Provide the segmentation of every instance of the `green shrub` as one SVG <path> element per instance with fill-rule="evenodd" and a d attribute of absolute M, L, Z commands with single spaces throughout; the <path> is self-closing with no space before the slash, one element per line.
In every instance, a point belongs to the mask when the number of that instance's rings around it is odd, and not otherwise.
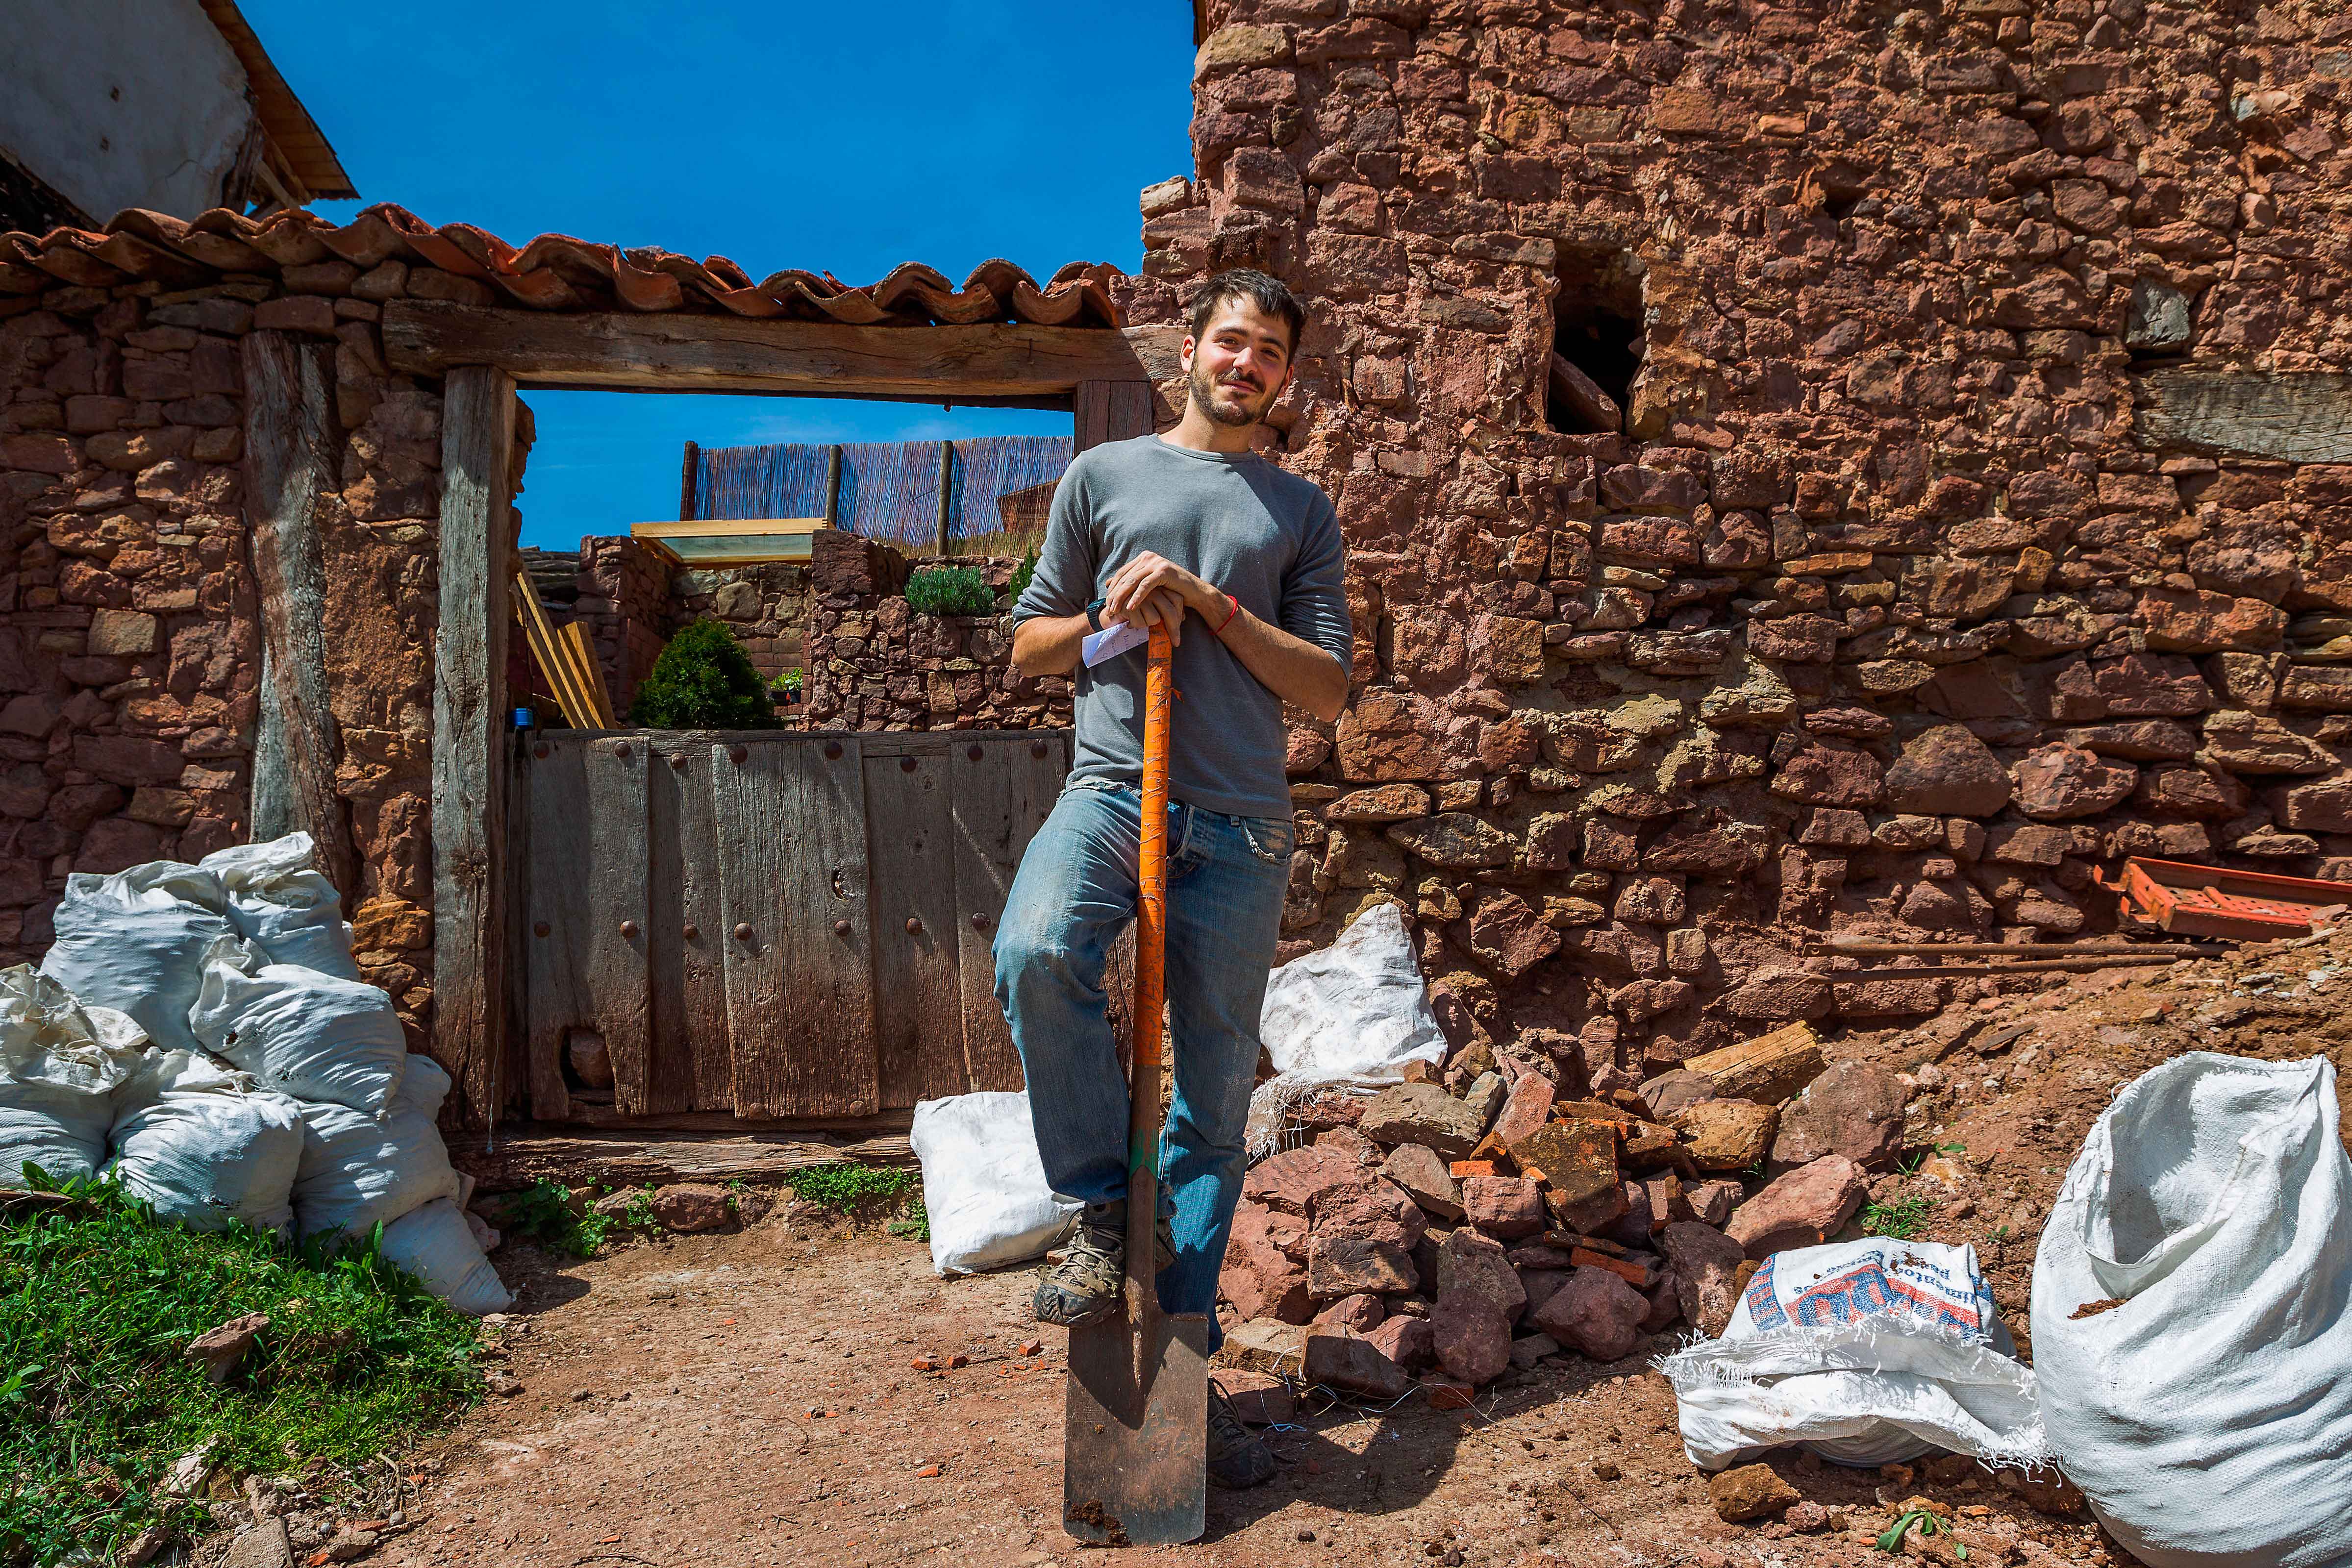
<path fill-rule="evenodd" d="M 313 1245 L 290 1252 L 243 1225 L 206 1235 L 163 1220 L 111 1183 L 68 1183 L 69 1204 L 54 1211 L 0 1208 L 0 1563 L 58 1563 L 84 1549 L 103 1556 L 149 1525 L 163 1522 L 196 1536 L 212 1528 L 204 1503 L 156 1498 L 154 1490 L 176 1458 L 213 1438 L 212 1462 L 231 1475 L 279 1473 L 312 1463 L 349 1470 L 446 1426 L 480 1395 L 477 1328 L 380 1257 L 376 1237 L 333 1250 Z M 215 1387 L 181 1349 L 195 1336 L 256 1311 L 270 1322 L 226 1383 Z"/>
<path fill-rule="evenodd" d="M 929 1242 L 929 1220 L 919 1189 L 918 1171 L 904 1168 L 870 1166 L 844 1162 L 811 1167 L 782 1177 L 798 1200 L 839 1210 L 858 1222 L 868 1223 L 886 1215 L 898 1216 L 887 1227 L 892 1234 Z"/>
<path fill-rule="evenodd" d="M 512 1234 L 535 1239 L 551 1249 L 581 1259 L 593 1258 L 614 1223 L 610 1218 L 592 1212 L 583 1215 L 573 1214 L 565 1185 L 543 1179 L 505 1199 L 502 1228 Z"/>
<path fill-rule="evenodd" d="M 1022 563 L 1013 573 L 1009 582 L 1009 596 L 1015 604 L 1033 580 L 1038 562 L 1037 550 L 1034 547 L 1027 551 Z"/>
<path fill-rule="evenodd" d="M 906 593 L 910 608 L 919 613 L 936 616 L 955 615 L 985 615 L 992 612 L 996 602 L 981 572 L 972 567 L 930 568 L 913 573 L 907 583 Z"/>
<path fill-rule="evenodd" d="M 636 693 L 629 714 L 632 724 L 644 727 L 728 729 L 775 727 L 772 703 L 755 667 L 724 623 L 706 619 L 690 623 L 671 638 Z"/>

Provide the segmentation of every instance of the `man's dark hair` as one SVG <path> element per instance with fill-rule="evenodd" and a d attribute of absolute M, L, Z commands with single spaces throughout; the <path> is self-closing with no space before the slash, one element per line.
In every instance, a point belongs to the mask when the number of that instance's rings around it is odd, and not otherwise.
<path fill-rule="evenodd" d="M 1204 284 L 1192 304 L 1189 323 L 1190 335 L 1198 342 L 1219 307 L 1231 300 L 1245 301 L 1262 313 L 1280 319 L 1289 330 L 1289 353 L 1295 358 L 1307 315 L 1305 307 L 1286 286 L 1275 277 L 1255 269 L 1236 268 L 1215 274 Z"/>

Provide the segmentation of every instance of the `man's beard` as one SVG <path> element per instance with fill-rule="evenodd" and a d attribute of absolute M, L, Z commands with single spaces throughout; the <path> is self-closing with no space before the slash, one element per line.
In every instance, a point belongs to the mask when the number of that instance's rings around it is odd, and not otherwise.
<path fill-rule="evenodd" d="M 1256 423 L 1271 398 L 1267 397 L 1254 405 L 1248 402 L 1249 390 L 1236 385 L 1234 390 L 1242 394 L 1241 407 L 1220 406 L 1214 396 L 1219 384 L 1206 370 L 1196 365 L 1188 377 L 1188 395 L 1192 403 L 1215 423 L 1233 427 L 1242 427 Z"/>

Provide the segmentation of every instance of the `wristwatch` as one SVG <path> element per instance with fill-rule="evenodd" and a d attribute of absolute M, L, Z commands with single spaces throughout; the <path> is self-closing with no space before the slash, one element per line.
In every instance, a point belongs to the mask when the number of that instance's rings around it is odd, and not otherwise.
<path fill-rule="evenodd" d="M 1100 612 L 1106 607 L 1107 600 L 1099 596 L 1085 607 L 1085 612 L 1092 630 L 1098 632 L 1103 629 L 1100 618 Z"/>

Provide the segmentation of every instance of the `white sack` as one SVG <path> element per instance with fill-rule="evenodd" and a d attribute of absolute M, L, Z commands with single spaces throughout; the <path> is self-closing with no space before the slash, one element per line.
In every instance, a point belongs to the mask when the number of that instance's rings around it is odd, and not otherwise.
<path fill-rule="evenodd" d="M 431 1201 L 386 1227 L 382 1238 L 381 1256 L 420 1280 L 432 1293 L 460 1312 L 478 1317 L 508 1309 L 514 1301 L 478 1244 L 453 1198 Z"/>
<path fill-rule="evenodd" d="M 299 1103 L 302 1142 L 292 1192 L 293 1213 L 300 1237 L 339 1232 L 363 1233 L 380 1221 L 387 1224 L 436 1198 L 459 1198 L 462 1187 L 436 1124 L 438 1112 L 453 1084 L 447 1073 L 431 1057 L 412 1053 L 387 1113 L 379 1118 L 329 1103 Z"/>
<path fill-rule="evenodd" d="M 1039 1256 L 1064 1239 L 1082 1204 L 1058 1197 L 1050 1190 L 1043 1169 L 1026 1092 L 981 1092 L 920 1102 L 914 1112 L 910 1141 L 920 1164 L 935 1270 L 943 1275 L 999 1268 Z"/>
<path fill-rule="evenodd" d="M 1441 1061 L 1448 1047 L 1429 1004 L 1417 959 L 1397 905 L 1383 902 L 1360 916 L 1329 946 L 1306 954 L 1268 975 L 1259 1035 L 1277 1073 L 1253 1092 L 1248 1126 L 1249 1153 L 1254 1159 L 1274 1153 L 1285 1109 L 1326 1085 L 1343 1084 L 1367 1090 L 1400 1082 L 1408 1061 Z"/>
<path fill-rule="evenodd" d="M 114 1155 L 107 1169 L 133 1195 L 151 1204 L 159 1214 L 199 1230 L 218 1230 L 233 1218 L 283 1238 L 293 1224 L 289 1200 L 303 1141 L 296 1103 L 283 1096 L 257 1090 L 251 1076 L 225 1068 L 198 1052 L 155 1052 L 115 1097 Z"/>
<path fill-rule="evenodd" d="M 2335 1071 L 2324 1056 L 2286 1063 L 2193 1052 L 2150 1070 L 2119 1093 L 2088 1134 L 2048 1218 L 2036 1258 L 2031 1317 L 2043 1414 L 2064 1470 L 2116 1539 L 2152 1568 L 2333 1568 L 2352 1560 L 2352 1167 L 2340 1140 Z M 2076 1318 L 2081 1307 L 2116 1300 L 2124 1304 Z"/>
<path fill-rule="evenodd" d="M 216 878 L 194 866 L 160 860 L 105 876 L 73 873 L 53 919 L 56 938 L 40 967 L 86 1005 L 100 1005 L 129 1013 L 154 1043 L 164 1050 L 194 1050 L 200 1044 L 191 1032 L 187 1011 L 197 997 L 205 955 L 214 941 L 235 935 L 226 913 L 227 900 Z"/>
<path fill-rule="evenodd" d="M 230 936 L 209 950 L 188 1022 L 201 1044 L 257 1077 L 264 1086 L 300 1101 L 337 1103 L 371 1115 L 383 1112 L 399 1084 L 409 1053 L 389 995 L 374 986 L 291 965 L 268 963 L 256 946 Z"/>
<path fill-rule="evenodd" d="M 25 1164 L 37 1165 L 55 1182 L 90 1177 L 105 1158 L 107 1133 L 114 1113 L 110 1096 L 138 1070 L 146 1036 L 127 1014 L 104 1007 L 84 1008 L 59 982 L 25 964 L 0 971 L 0 1186 L 21 1186 Z"/>
<path fill-rule="evenodd" d="M 237 935 L 257 944 L 269 962 L 303 967 L 351 981 L 362 978 L 352 953 L 352 926 L 342 918 L 340 894 L 331 880 L 314 865 L 313 841 L 307 832 L 297 831 L 270 841 L 233 846 L 204 858 L 197 866 L 217 877 L 227 900 L 226 915 Z"/>
<path fill-rule="evenodd" d="M 1696 1465 L 1709 1471 L 1748 1461 L 1779 1446 L 1799 1442 L 1832 1462 L 1864 1468 L 1911 1459 L 1936 1448 L 1972 1455 L 1993 1464 L 2041 1465 L 2051 1458 L 2035 1397 L 2035 1372 L 2017 1362 L 1972 1247 L 1876 1239 L 1776 1252 L 1757 1270 L 1721 1340 L 1696 1342 L 1656 1363 L 1675 1385 L 1685 1451 Z"/>

